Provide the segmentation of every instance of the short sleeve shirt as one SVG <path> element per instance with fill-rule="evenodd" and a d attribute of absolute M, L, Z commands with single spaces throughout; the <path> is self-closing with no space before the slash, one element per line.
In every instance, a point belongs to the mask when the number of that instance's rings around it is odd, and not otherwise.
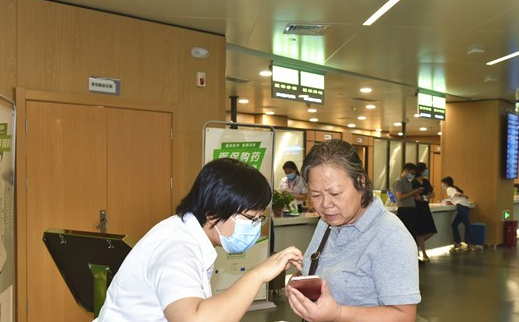
<path fill-rule="evenodd" d="M 408 180 L 405 178 L 399 177 L 393 184 L 393 188 L 394 192 L 401 192 L 405 194 L 410 192 L 413 190 L 412 183 Z M 402 200 L 401 200 L 397 198 L 397 206 L 400 207 L 410 207 L 414 208 L 415 207 L 415 203 L 414 198 L 411 196 L 407 198 Z"/>
<path fill-rule="evenodd" d="M 212 295 L 210 280 L 215 260 L 217 255 L 216 251 L 194 215 L 186 214 L 183 221 L 179 216 L 169 217 L 156 225 L 138 242 L 125 259 L 110 285 L 108 289 L 106 299 L 97 321 L 102 322 L 136 321 L 167 322 L 163 312 L 168 305 L 181 298 L 192 297 L 207 298 Z"/>
<path fill-rule="evenodd" d="M 379 197 L 374 196 L 375 199 L 355 224 L 333 227 L 319 260 L 316 273 L 328 281 L 331 293 L 337 302 L 342 305 L 366 306 L 399 305 L 420 303 L 421 299 L 419 287 L 418 262 L 416 258 L 416 243 L 400 220 L 392 213 L 385 209 Z M 307 275 L 310 265 L 310 257 L 317 249 L 328 224 L 321 218 L 303 259 L 303 273 Z"/>

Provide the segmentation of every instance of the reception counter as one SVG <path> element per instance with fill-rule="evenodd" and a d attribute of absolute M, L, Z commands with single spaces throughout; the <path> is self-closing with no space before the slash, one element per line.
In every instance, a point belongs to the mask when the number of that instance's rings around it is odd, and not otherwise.
<path fill-rule="evenodd" d="M 279 251 L 289 246 L 295 246 L 304 252 L 307 248 L 319 219 L 318 213 L 303 213 L 297 216 L 291 216 L 273 217 L 275 240 L 274 250 Z M 456 215 L 456 206 L 452 205 L 447 205 L 440 203 L 431 203 L 430 206 L 433 217 L 438 233 L 426 241 L 426 248 L 430 249 L 454 244 L 452 233 L 451 223 Z M 385 208 L 392 213 L 396 213 L 396 206 L 389 206 Z M 459 230 L 463 240 L 464 232 L 464 228 L 461 224 Z M 475 207 L 475 203 L 471 203 L 471 208 Z"/>

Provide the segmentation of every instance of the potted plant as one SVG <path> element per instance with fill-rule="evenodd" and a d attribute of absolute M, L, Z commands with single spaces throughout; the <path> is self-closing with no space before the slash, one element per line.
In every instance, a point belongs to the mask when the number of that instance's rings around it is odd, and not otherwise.
<path fill-rule="evenodd" d="M 274 190 L 274 192 L 272 200 L 272 209 L 275 215 L 280 216 L 285 208 L 288 209 L 290 204 L 294 199 L 293 195 L 285 191 L 278 190 Z"/>

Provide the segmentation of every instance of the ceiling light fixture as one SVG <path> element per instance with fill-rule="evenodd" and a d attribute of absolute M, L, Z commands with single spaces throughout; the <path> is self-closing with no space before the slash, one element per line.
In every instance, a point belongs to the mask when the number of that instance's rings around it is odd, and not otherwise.
<path fill-rule="evenodd" d="M 361 87 L 360 92 L 364 93 L 368 93 L 372 92 L 372 89 L 368 87 L 363 87 L 365 88 L 362 88 Z"/>
<path fill-rule="evenodd" d="M 351 123 L 346 126 L 350 128 L 354 128 L 357 126 L 353 123 Z"/>
<path fill-rule="evenodd" d="M 376 105 L 370 104 L 369 104 L 364 107 L 367 109 L 375 109 L 376 107 Z"/>
<path fill-rule="evenodd" d="M 307 112 L 312 113 L 316 113 L 317 111 L 317 109 L 313 108 L 309 108 L 307 111 Z"/>
<path fill-rule="evenodd" d="M 394 126 L 400 126 L 403 124 L 400 122 L 396 122 L 395 121 Z"/>
<path fill-rule="evenodd" d="M 400 132 L 399 131 L 398 136 L 403 136 L 403 134 L 404 133 Z"/>
<path fill-rule="evenodd" d="M 367 20 L 362 24 L 365 26 L 369 26 L 371 25 L 384 14 L 389 10 L 397 3 L 400 1 L 398 0 L 389 0 Z"/>
<path fill-rule="evenodd" d="M 442 135 L 442 132 L 440 132 L 436 133 L 440 136 Z"/>
<path fill-rule="evenodd" d="M 516 52 L 502 57 L 492 61 L 486 63 L 486 65 L 493 65 L 503 61 L 514 57 L 519 56 L 519 51 Z"/>
<path fill-rule="evenodd" d="M 376 131 L 378 132 L 382 132 L 382 129 L 381 128 L 377 128 Z"/>
<path fill-rule="evenodd" d="M 237 101 L 241 104 L 245 104 L 249 103 L 249 100 L 247 99 L 240 99 Z"/>
<path fill-rule="evenodd" d="M 273 115 L 276 113 L 272 111 L 268 111 L 264 113 L 267 115 Z"/>
<path fill-rule="evenodd" d="M 272 71 L 268 70 L 262 70 L 264 71 L 260 71 L 259 75 L 264 77 L 268 77 L 272 76 Z"/>
<path fill-rule="evenodd" d="M 473 46 L 469 48 L 467 52 L 468 55 L 475 54 L 481 54 L 485 53 L 485 51 L 483 47 L 479 46 Z"/>
<path fill-rule="evenodd" d="M 427 128 L 425 127 L 420 127 L 420 129 L 418 130 L 423 131 L 427 131 Z"/>
<path fill-rule="evenodd" d="M 365 116 L 358 116 L 358 120 L 365 120 L 368 118 Z"/>
<path fill-rule="evenodd" d="M 309 121 L 312 122 L 318 122 L 318 119 L 316 118 L 310 118 Z"/>

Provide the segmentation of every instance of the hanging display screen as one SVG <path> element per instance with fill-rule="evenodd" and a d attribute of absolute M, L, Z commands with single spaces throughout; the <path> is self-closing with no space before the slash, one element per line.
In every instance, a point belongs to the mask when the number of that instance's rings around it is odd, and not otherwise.
<path fill-rule="evenodd" d="M 446 100 L 444 96 L 439 95 L 422 91 L 418 91 L 418 113 L 421 117 L 425 118 L 429 118 L 439 120 L 445 120 L 445 104 Z"/>
<path fill-rule="evenodd" d="M 325 79 L 323 74 L 301 70 L 293 67 L 277 65 L 273 62 L 272 67 L 272 97 L 297 101 L 319 104 L 324 104 L 324 99 Z"/>
<path fill-rule="evenodd" d="M 516 179 L 518 176 L 518 169 L 519 147 L 519 115 L 512 113 L 507 113 L 506 134 L 506 160 L 505 164 L 506 174 L 506 179 Z"/>

